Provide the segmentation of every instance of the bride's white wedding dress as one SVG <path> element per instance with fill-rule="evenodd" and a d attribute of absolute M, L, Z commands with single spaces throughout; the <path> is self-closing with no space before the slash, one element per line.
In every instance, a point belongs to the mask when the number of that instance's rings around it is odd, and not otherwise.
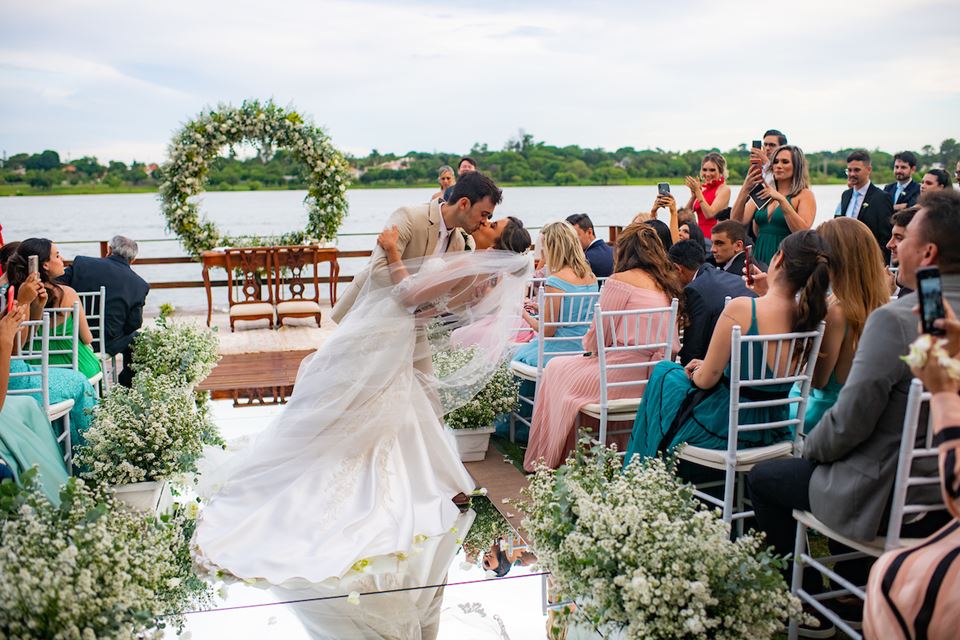
<path fill-rule="evenodd" d="M 460 513 L 451 498 L 476 486 L 459 460 L 454 441 L 437 415 L 438 398 L 447 410 L 453 403 L 466 401 L 492 372 L 490 354 L 478 353 L 455 375 L 440 381 L 418 371 L 413 361 L 426 355 L 425 310 L 450 313 L 455 327 L 482 321 L 489 323 L 488 336 L 502 332 L 501 346 L 507 349 L 509 328 L 518 313 L 529 268 L 527 258 L 495 251 L 431 260 L 399 286 L 364 291 L 338 329 L 301 366 L 293 395 L 279 417 L 242 450 L 228 453 L 226 463 L 209 462 L 203 476 L 210 494 L 199 519 L 194 541 L 198 562 L 210 569 L 247 581 L 261 581 L 290 590 L 349 576 L 395 558 L 401 563 L 427 539 L 448 533 Z M 433 348 L 449 349 L 449 342 L 433 340 Z"/>

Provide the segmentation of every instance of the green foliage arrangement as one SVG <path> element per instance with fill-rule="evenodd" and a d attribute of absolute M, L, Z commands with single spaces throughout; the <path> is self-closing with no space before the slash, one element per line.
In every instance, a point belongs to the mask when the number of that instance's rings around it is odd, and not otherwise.
<path fill-rule="evenodd" d="M 346 189 L 349 181 L 348 162 L 321 130 L 306 122 L 299 113 L 281 108 L 271 101 L 263 102 L 251 100 L 243 102 L 239 108 L 225 105 L 204 113 L 186 124 L 174 137 L 168 151 L 168 159 L 161 168 L 162 181 L 159 186 L 162 210 L 170 230 L 179 235 L 186 250 L 195 257 L 205 250 L 224 245 L 242 246 L 247 241 L 223 236 L 213 223 L 200 217 L 196 203 L 190 199 L 203 192 L 212 163 L 224 147 L 249 142 L 259 146 L 264 157 L 271 157 L 273 148 L 288 149 L 294 158 L 308 166 L 307 195 L 308 222 L 305 229 L 284 234 L 274 239 L 274 244 L 300 244 L 312 241 L 333 240 L 347 211 Z"/>
<path fill-rule="evenodd" d="M 510 372 L 505 362 L 499 365 L 493 375 L 483 388 L 470 400 L 461 406 L 445 415 L 445 422 L 451 429 L 467 429 L 491 427 L 498 415 L 512 411 L 516 407 L 519 387 L 519 382 Z M 442 350 L 433 354 L 433 364 L 436 375 L 441 380 L 464 367 L 476 358 L 479 351 L 474 347 L 463 349 Z M 444 393 L 442 388 L 439 393 Z"/>
<path fill-rule="evenodd" d="M 65 640 L 159 638 L 168 624 L 182 629 L 182 619 L 172 613 L 212 603 L 212 590 L 192 573 L 189 544 L 195 524 L 192 518 L 197 511 L 183 508 L 163 520 L 127 509 L 106 490 L 92 489 L 73 477 L 61 489 L 59 506 L 52 504 L 39 487 L 35 468 L 22 475 L 22 487 L 8 480 L 0 484 L 0 637 Z"/>
<path fill-rule="evenodd" d="M 201 382 L 209 375 L 220 358 L 218 350 L 219 344 L 216 333 L 208 328 L 185 322 L 175 322 L 164 316 L 160 316 L 153 327 L 146 327 L 139 332 L 133 343 L 133 368 L 138 374 L 148 372 L 155 376 L 172 376 L 178 384 L 187 387 L 192 387 Z"/>
<path fill-rule="evenodd" d="M 784 562 L 764 549 L 762 538 L 748 534 L 731 543 L 729 526 L 693 496 L 691 488 L 678 480 L 671 465 L 660 459 L 641 461 L 638 457 L 624 468 L 615 449 L 584 441 L 560 469 L 539 468 L 525 493 L 529 501 L 520 508 L 528 515 L 523 523 L 541 565 L 550 571 L 559 594 L 576 601 L 582 614 L 602 631 L 619 633 L 630 639 L 708 638 L 712 639 L 773 638 L 782 628 L 787 618 L 801 611 L 800 602 L 791 595 L 778 569 Z"/>

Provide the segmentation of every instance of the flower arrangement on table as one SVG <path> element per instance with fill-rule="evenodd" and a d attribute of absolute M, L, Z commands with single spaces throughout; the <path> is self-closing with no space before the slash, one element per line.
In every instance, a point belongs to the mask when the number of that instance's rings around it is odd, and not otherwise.
<path fill-rule="evenodd" d="M 446 414 L 445 422 L 451 429 L 470 429 L 491 427 L 498 415 L 512 411 L 516 406 L 519 383 L 509 370 L 506 362 L 501 362 L 490 379 L 472 399 Z M 478 349 L 474 347 L 437 351 L 433 355 L 433 366 L 437 377 L 441 380 L 462 369 L 478 357 Z M 441 401 L 445 400 L 445 391 L 441 386 L 440 391 Z M 444 406 L 450 406 L 450 402 L 444 402 Z"/>
<path fill-rule="evenodd" d="M 182 629 L 182 619 L 169 614 L 212 603 L 212 589 L 192 574 L 189 546 L 196 512 L 184 508 L 163 520 L 121 507 L 110 492 L 87 487 L 82 480 L 71 478 L 60 491 L 60 505 L 52 504 L 39 487 L 36 468 L 22 475 L 22 487 L 11 481 L 0 483 L 0 636 L 16 638 L 162 638 L 162 628 L 170 624 Z"/>
<path fill-rule="evenodd" d="M 521 506 L 527 517 L 523 523 L 540 564 L 551 572 L 555 588 L 563 597 L 573 599 L 586 619 L 603 631 L 622 634 L 625 638 L 771 638 L 781 630 L 788 616 L 800 614 L 800 602 L 791 595 L 779 571 L 785 562 L 766 551 L 761 537 L 747 534 L 731 542 L 729 525 L 694 497 L 690 486 L 680 483 L 671 465 L 660 459 L 634 460 L 625 469 L 616 451 L 585 440 L 559 470 L 539 468 L 525 493 L 529 501 Z"/>

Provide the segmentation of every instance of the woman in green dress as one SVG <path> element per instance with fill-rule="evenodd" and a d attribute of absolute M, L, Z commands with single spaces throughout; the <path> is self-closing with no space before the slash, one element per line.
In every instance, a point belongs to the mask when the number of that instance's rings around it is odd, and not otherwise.
<path fill-rule="evenodd" d="M 29 278 L 29 256 L 36 255 L 38 259 L 39 275 L 47 294 L 45 308 L 69 308 L 80 299 L 75 290 L 68 286 L 57 283 L 56 279 L 63 275 L 65 270 L 62 257 L 56 245 L 46 238 L 30 238 L 21 242 L 15 254 L 8 260 L 7 273 L 11 285 L 18 287 Z M 88 380 L 101 372 L 100 360 L 90 347 L 93 339 L 82 305 L 78 318 L 79 325 L 78 329 L 79 339 L 77 353 L 79 370 Z M 50 350 L 68 351 L 72 349 L 73 321 L 71 314 L 58 313 L 54 324 L 51 328 Z M 70 364 L 73 356 L 68 353 L 50 355 L 50 364 Z M 32 319 L 39 319 L 39 315 L 33 312 Z"/>
<path fill-rule="evenodd" d="M 801 149 L 793 145 L 785 145 L 778 148 L 772 156 L 771 167 L 772 183 L 766 184 L 759 195 L 760 202 L 766 201 L 764 207 L 759 209 L 748 193 L 757 185 L 763 183 L 761 165 L 752 165 L 731 209 L 731 219 L 746 224 L 751 222 L 756 239 L 753 249 L 753 256 L 757 261 L 768 264 L 776 253 L 782 241 L 792 233 L 812 228 L 816 213 L 816 203 L 814 195 L 809 187 L 810 181 L 806 159 Z"/>
<path fill-rule="evenodd" d="M 770 262 L 767 280 L 770 284 L 768 291 L 758 299 L 743 297 L 731 301 L 718 320 L 704 360 L 691 360 L 686 367 L 670 361 L 662 362 L 655 367 L 644 393 L 644 397 L 635 421 L 625 460 L 629 462 L 635 454 L 645 458 L 670 452 L 683 443 L 705 448 L 721 450 L 727 447 L 729 412 L 729 383 L 732 330 L 733 326 L 750 327 L 745 335 L 766 335 L 812 330 L 821 322 L 827 312 L 826 297 L 829 286 L 829 249 L 817 232 L 808 230 L 790 235 Z M 765 367 L 779 375 L 798 358 L 815 357 L 805 353 L 790 353 L 785 348 L 776 362 L 778 349 L 770 349 L 767 362 L 763 362 L 761 345 L 745 345 L 741 365 L 745 375 L 752 361 L 757 369 Z M 742 432 L 737 447 L 742 448 L 768 445 L 790 437 L 788 429 Z M 788 410 L 786 406 L 741 410 L 740 422 L 745 424 L 786 419 Z M 762 400 L 787 397 L 791 386 L 787 384 L 743 393 L 745 400 Z M 753 359 L 746 352 L 747 348 L 755 348 Z"/>
<path fill-rule="evenodd" d="M 809 433 L 818 423 L 825 412 L 835 403 L 851 369 L 858 342 L 870 313 L 890 300 L 892 285 L 887 278 L 883 256 L 871 231 L 865 224 L 852 218 L 835 218 L 819 226 L 817 232 L 831 248 L 830 274 L 832 293 L 829 297 L 825 331 L 804 418 L 804 432 Z M 791 392 L 791 396 L 799 397 L 800 391 L 798 384 Z M 796 417 L 797 405 L 791 406 L 791 417 Z"/>

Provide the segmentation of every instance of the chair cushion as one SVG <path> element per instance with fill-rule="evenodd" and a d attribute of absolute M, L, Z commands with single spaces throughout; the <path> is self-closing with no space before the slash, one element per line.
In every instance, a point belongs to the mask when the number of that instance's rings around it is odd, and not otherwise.
<path fill-rule="evenodd" d="M 48 419 L 52 421 L 60 418 L 69 413 L 74 406 L 74 399 L 69 399 L 58 403 L 50 405 L 48 413 Z"/>
<path fill-rule="evenodd" d="M 736 456 L 735 471 L 748 471 L 756 464 L 762 461 L 781 458 L 790 458 L 793 453 L 793 441 L 785 441 L 768 446 L 739 449 Z M 726 455 L 726 450 L 708 449 L 689 445 L 685 445 L 679 451 L 678 455 L 680 459 L 715 469 L 724 469 L 724 459 Z"/>
<path fill-rule="evenodd" d="M 532 366 L 518 361 L 510 361 L 510 370 L 517 376 L 527 380 L 535 381 L 539 380 L 537 375 L 538 371 L 536 366 Z"/>
<path fill-rule="evenodd" d="M 615 421 L 634 420 L 641 403 L 641 398 L 623 398 L 623 399 L 608 400 L 608 420 Z M 580 409 L 580 413 L 599 419 L 601 415 L 601 405 L 598 403 L 592 403 L 586 405 Z"/>
<path fill-rule="evenodd" d="M 273 316 L 273 306 L 268 303 L 239 303 L 231 306 L 228 313 L 232 317 L 255 316 Z"/>
<path fill-rule="evenodd" d="M 304 301 L 298 300 L 292 301 L 284 301 L 277 304 L 277 313 L 281 315 L 285 314 L 312 313 L 320 313 L 321 309 L 320 305 L 314 301 L 306 300 Z"/>

